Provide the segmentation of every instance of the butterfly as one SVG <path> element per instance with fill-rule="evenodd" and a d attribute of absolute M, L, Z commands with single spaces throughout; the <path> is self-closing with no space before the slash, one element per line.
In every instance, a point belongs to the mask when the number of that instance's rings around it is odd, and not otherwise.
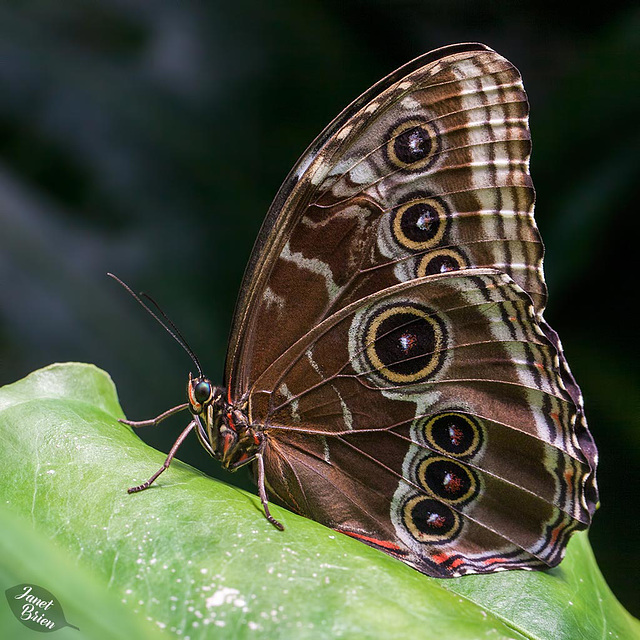
<path fill-rule="evenodd" d="M 344 110 L 308 148 L 279 190 L 263 224 L 245 274 L 233 320 L 223 387 L 212 384 L 175 326 L 160 310 L 165 325 L 194 358 L 198 374 L 188 376 L 187 401 L 151 420 L 125 423 L 135 426 L 155 424 L 179 411 L 188 410 L 192 417 L 158 472 L 130 492 L 145 490 L 167 468 L 184 438 L 194 430 L 203 447 L 229 471 L 251 463 L 266 517 L 278 529 L 284 528 L 269 512 L 269 499 L 378 549 L 431 576 L 446 577 L 511 569 L 541 569 L 559 564 L 572 532 L 588 527 L 598 502 L 596 479 L 597 451 L 585 421 L 582 395 L 568 367 L 558 336 L 543 319 L 547 295 L 542 266 L 543 246 L 533 217 L 534 191 L 528 167 L 531 147 L 527 99 L 519 72 L 510 62 L 483 44 L 457 44 L 425 54 L 385 77 Z"/>

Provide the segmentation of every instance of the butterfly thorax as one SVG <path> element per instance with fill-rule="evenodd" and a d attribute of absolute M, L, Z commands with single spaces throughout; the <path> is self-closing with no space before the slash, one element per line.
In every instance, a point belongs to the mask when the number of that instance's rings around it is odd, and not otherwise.
<path fill-rule="evenodd" d="M 187 387 L 187 396 L 190 410 L 196 422 L 198 438 L 206 450 L 227 469 L 234 470 L 252 461 L 262 447 L 263 435 L 250 424 L 246 414 L 243 410 L 234 406 L 229 400 L 226 388 L 214 386 L 207 378 L 202 377 L 194 378 L 190 375 Z"/>

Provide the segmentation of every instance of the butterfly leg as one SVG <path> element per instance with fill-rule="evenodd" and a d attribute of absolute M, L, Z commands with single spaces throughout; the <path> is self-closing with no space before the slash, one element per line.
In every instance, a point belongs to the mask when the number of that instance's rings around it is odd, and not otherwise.
<path fill-rule="evenodd" d="M 196 425 L 196 421 L 192 420 L 189 424 L 178 437 L 171 449 L 165 461 L 160 469 L 150 477 L 147 481 L 140 485 L 128 489 L 128 493 L 135 493 L 146 489 L 168 468 L 178 449 L 188 434 Z"/>
<path fill-rule="evenodd" d="M 274 526 L 281 531 L 284 531 L 284 526 L 270 514 L 270 511 L 268 505 L 268 499 L 265 488 L 265 482 L 264 463 L 262 454 L 259 452 L 250 457 L 247 457 L 236 463 L 228 467 L 231 472 L 235 471 L 239 468 L 244 466 L 254 461 L 255 460 L 257 464 L 257 482 L 259 495 L 265 514 L 266 519 Z"/>
<path fill-rule="evenodd" d="M 267 520 L 279 530 L 284 532 L 284 526 L 270 514 L 270 511 L 268 505 L 268 500 L 265 488 L 265 480 L 264 463 L 262 453 L 257 453 L 255 457 L 257 464 L 257 482 L 259 494 L 265 514 Z"/>
<path fill-rule="evenodd" d="M 120 419 L 119 422 L 135 428 L 150 426 L 154 426 L 169 417 L 189 407 L 189 403 L 183 403 L 164 412 L 155 418 L 141 421 L 132 421 Z"/>

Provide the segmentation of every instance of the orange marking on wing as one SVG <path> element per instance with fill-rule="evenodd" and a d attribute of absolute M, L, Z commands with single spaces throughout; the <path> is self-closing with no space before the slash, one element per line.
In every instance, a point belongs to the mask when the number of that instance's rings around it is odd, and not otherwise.
<path fill-rule="evenodd" d="M 374 544 L 377 546 L 387 549 L 390 549 L 396 551 L 402 551 L 400 547 L 394 543 L 387 541 L 381 540 L 361 534 L 345 530 L 334 529 L 339 532 L 360 540 Z"/>
<path fill-rule="evenodd" d="M 556 543 L 559 536 L 562 533 L 563 529 L 562 525 L 559 525 L 553 529 L 550 536 L 550 541 L 553 545 L 554 544 Z"/>
<path fill-rule="evenodd" d="M 432 556 L 432 560 L 438 564 L 440 564 L 446 562 L 451 556 L 450 554 L 446 553 L 442 553 L 436 554 Z"/>
<path fill-rule="evenodd" d="M 495 564 L 504 563 L 508 562 L 508 558 L 496 557 L 492 557 L 494 558 L 490 558 L 483 560 L 483 564 L 488 565 Z"/>

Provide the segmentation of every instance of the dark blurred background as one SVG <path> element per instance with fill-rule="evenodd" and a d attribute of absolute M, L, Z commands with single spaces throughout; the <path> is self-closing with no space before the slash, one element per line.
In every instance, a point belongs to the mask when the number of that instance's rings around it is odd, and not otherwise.
<path fill-rule="evenodd" d="M 110 372 L 117 385 L 123 407 L 131 419 L 148 418 L 183 400 L 186 376 L 192 365 L 180 348 L 104 273 L 109 270 L 155 297 L 185 333 L 213 381 L 221 381 L 229 325 L 241 277 L 261 221 L 282 180 L 307 145 L 340 110 L 382 76 L 421 53 L 454 41 L 483 41 L 510 59 L 521 71 L 530 97 L 533 140 L 532 172 L 537 189 L 537 220 L 547 247 L 546 270 L 551 299 L 546 317 L 562 338 L 570 365 L 584 392 L 588 418 L 601 453 L 600 482 L 602 504 L 590 534 L 599 565 L 624 606 L 639 615 L 640 530 L 637 516 L 640 448 L 638 345 L 631 270 L 637 256 L 640 131 L 640 11 L 636 2 L 608 2 L 593 10 L 580 3 L 463 2 L 459 0 L 407 1 L 203 2 L 195 0 L 3 1 L 0 5 L 0 383 L 9 383 L 48 363 L 73 360 L 92 362 Z M 166 452 L 185 421 L 177 417 L 163 428 L 143 430 L 142 438 Z M 218 477 L 223 475 L 193 437 L 178 456 Z M 248 486 L 247 475 L 223 476 Z"/>

